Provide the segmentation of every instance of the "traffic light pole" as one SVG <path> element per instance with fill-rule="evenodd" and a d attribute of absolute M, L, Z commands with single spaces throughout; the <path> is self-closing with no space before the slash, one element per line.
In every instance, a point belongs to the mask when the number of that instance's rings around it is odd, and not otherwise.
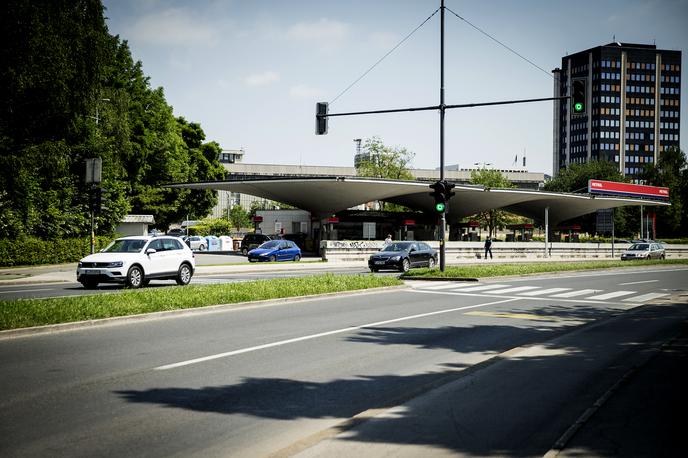
<path fill-rule="evenodd" d="M 444 157 L 445 135 L 445 115 L 446 107 L 445 103 L 444 72 L 444 39 L 445 9 L 444 0 L 441 0 L 440 17 L 440 100 L 439 106 L 440 118 L 440 181 L 444 181 Z M 446 219 L 446 207 L 441 213 L 439 224 L 439 265 L 441 271 L 445 271 L 446 255 L 445 239 Z"/>

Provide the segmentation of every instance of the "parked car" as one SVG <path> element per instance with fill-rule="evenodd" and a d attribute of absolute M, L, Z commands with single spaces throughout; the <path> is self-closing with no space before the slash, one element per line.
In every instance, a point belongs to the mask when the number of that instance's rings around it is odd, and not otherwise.
<path fill-rule="evenodd" d="M 77 270 L 77 280 L 86 288 L 91 289 L 96 287 L 100 283 L 123 283 L 132 288 L 138 288 L 146 285 L 153 279 L 173 279 L 180 285 L 185 285 L 190 282 L 195 270 L 195 262 L 193 252 L 177 238 L 169 236 L 137 236 L 118 238 L 100 252 L 85 257 L 79 262 Z"/>
<path fill-rule="evenodd" d="M 189 248 L 194 251 L 205 251 L 207 248 L 207 241 L 204 237 L 198 236 L 189 236 L 185 238 L 184 237 L 184 241 Z"/>
<path fill-rule="evenodd" d="M 293 241 L 285 240 L 271 240 L 264 243 L 257 248 L 253 249 L 248 252 L 248 259 L 250 262 L 265 261 L 299 261 L 301 258 L 301 250 Z"/>
<path fill-rule="evenodd" d="M 437 252 L 424 242 L 404 241 L 406 242 L 393 242 L 386 245 L 378 252 L 370 256 L 368 262 L 369 267 L 372 272 L 384 269 L 393 269 L 405 272 L 414 267 L 426 267 L 433 268 L 437 263 Z"/>
<path fill-rule="evenodd" d="M 185 230 L 180 228 L 174 228 L 167 231 L 167 235 L 178 237 L 182 237 L 186 235 Z"/>
<path fill-rule="evenodd" d="M 661 244 L 656 242 L 648 243 L 635 243 L 630 246 L 628 250 L 622 252 L 621 256 L 621 260 L 648 259 L 666 259 L 665 249 Z"/>
<path fill-rule="evenodd" d="M 255 233 L 250 233 L 245 235 L 241 241 L 240 250 L 243 255 L 248 255 L 249 251 L 260 246 L 261 245 L 266 242 L 274 239 L 274 237 L 263 234 Z"/>

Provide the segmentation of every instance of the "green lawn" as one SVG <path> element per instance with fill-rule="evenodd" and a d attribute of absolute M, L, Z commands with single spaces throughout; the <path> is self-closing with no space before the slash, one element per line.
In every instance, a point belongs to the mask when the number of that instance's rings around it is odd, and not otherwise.
<path fill-rule="evenodd" d="M 315 276 L 266 280 L 238 283 L 177 287 L 145 288 L 137 290 L 123 290 L 116 293 L 54 298 L 0 301 L 0 330 L 12 329 L 147 313 L 200 307 L 212 305 L 264 300 L 401 285 L 399 278 L 368 275 L 341 275 L 325 274 Z"/>
<path fill-rule="evenodd" d="M 688 259 L 676 259 L 672 260 L 630 261 L 611 260 L 605 261 L 555 262 L 504 263 L 500 264 L 491 262 L 484 265 L 447 266 L 443 273 L 437 268 L 431 269 L 425 268 L 413 270 L 403 274 L 401 278 L 421 278 L 428 277 L 451 278 L 480 278 L 500 276 L 520 275 L 549 272 L 612 268 L 623 268 L 638 267 L 650 265 L 663 265 L 688 264 Z"/>

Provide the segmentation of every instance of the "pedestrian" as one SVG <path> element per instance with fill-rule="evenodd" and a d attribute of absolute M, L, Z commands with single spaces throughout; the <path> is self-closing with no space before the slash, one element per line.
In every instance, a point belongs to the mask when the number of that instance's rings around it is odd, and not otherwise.
<path fill-rule="evenodd" d="M 490 236 L 489 235 L 486 239 L 484 246 L 485 252 L 485 259 L 487 259 L 487 258 L 488 252 L 491 260 L 493 258 L 491 249 L 492 243 Z"/>
<path fill-rule="evenodd" d="M 391 234 L 388 234 L 384 241 L 385 246 L 386 245 L 392 243 L 392 238 Z"/>

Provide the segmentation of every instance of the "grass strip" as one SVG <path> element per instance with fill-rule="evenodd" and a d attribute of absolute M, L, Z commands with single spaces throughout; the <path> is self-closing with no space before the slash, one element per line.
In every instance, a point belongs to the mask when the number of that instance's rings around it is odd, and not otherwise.
<path fill-rule="evenodd" d="M 139 314 L 201 307 L 220 304 L 226 304 L 366 289 L 370 288 L 402 285 L 401 281 L 395 277 L 364 275 L 343 275 L 325 274 L 313 276 L 253 281 L 249 282 L 178 287 L 146 288 L 135 290 L 124 290 L 116 293 L 54 298 L 36 299 L 4 300 L 0 301 L 0 330 L 4 330 Z"/>
<path fill-rule="evenodd" d="M 431 269 L 425 268 L 412 270 L 402 275 L 402 278 L 423 278 L 427 277 L 440 278 L 482 278 L 500 276 L 522 275 L 540 273 L 579 270 L 614 268 L 623 267 L 621 268 L 640 267 L 654 265 L 665 265 L 688 264 L 688 259 L 675 259 L 671 260 L 656 260 L 630 261 L 610 260 L 570 262 L 539 262 L 507 263 L 499 264 L 491 262 L 485 265 L 446 266 L 444 273 L 437 268 Z"/>

